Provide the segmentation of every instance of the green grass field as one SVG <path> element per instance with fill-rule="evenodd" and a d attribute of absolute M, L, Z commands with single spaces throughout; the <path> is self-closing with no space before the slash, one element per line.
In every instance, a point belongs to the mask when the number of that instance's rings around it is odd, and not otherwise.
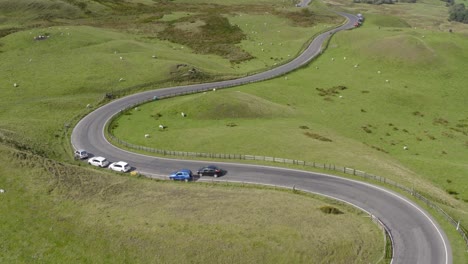
<path fill-rule="evenodd" d="M 270 5 L 258 4 L 252 9 L 232 3 L 236 12 L 230 13 L 231 6 L 222 9 L 233 25 L 237 24 L 246 37 L 237 46 L 256 57 L 250 60 L 234 63 L 226 56 L 194 51 L 190 46 L 158 39 L 157 34 L 174 24 L 177 29 L 194 30 L 212 19 L 203 5 L 194 4 L 187 6 L 172 4 L 164 8 L 143 10 L 136 3 L 109 1 L 70 1 L 22 0 L 0 2 L 0 70 L 3 74 L 0 83 L 0 186 L 5 192 L 0 197 L 0 208 L 6 213 L 1 219 L 0 262 L 32 263 L 79 262 L 85 263 L 108 262 L 178 263 L 197 262 L 241 262 L 248 263 L 293 261 L 299 263 L 321 262 L 347 263 L 376 262 L 382 260 L 384 244 L 382 232 L 365 214 L 347 206 L 317 197 L 261 188 L 248 188 L 231 185 L 183 185 L 119 176 L 102 171 L 90 170 L 70 160 L 70 149 L 67 131 L 81 115 L 104 102 L 104 94 L 122 90 L 155 88 L 184 82 L 205 80 L 185 76 L 186 70 L 195 67 L 207 79 L 228 78 L 267 68 L 291 59 L 313 35 L 335 24 L 335 18 L 326 13 L 307 28 L 298 26 L 295 19 L 305 15 L 283 10 L 277 15 L 265 13 L 275 9 Z M 319 209 L 324 206 L 337 207 L 343 214 L 327 215 Z M 275 43 L 260 53 L 258 42 Z M 283 32 L 274 34 L 264 23 Z M 45 40 L 33 40 L 40 35 L 50 36 Z M 212 42 L 223 40 L 213 33 Z M 148 1 L 137 1 L 144 4 L 153 3 Z"/>
<path fill-rule="evenodd" d="M 247 188 L 234 185 L 190 184 L 177 184 L 106 173 L 60 163 L 0 146 L 0 161 L 3 165 L 0 169 L 0 186 L 5 188 L 6 192 L 0 195 L 0 209 L 5 213 L 0 220 L 2 233 L 0 263 L 63 263 L 68 262 L 91 263 L 120 263 L 124 262 L 141 263 L 282 263 L 286 262 L 303 263 L 331 262 L 336 263 L 375 263 L 383 257 L 383 233 L 367 215 L 349 206 L 315 196 L 295 194 L 291 191 L 274 190 L 262 188 Z M 331 207 L 339 210 L 342 214 L 327 214 L 322 212 L 322 207 Z"/>
<path fill-rule="evenodd" d="M 464 71 L 468 57 L 467 40 L 465 34 L 451 34 L 442 30 L 413 28 L 411 20 L 390 16 L 384 17 L 370 15 L 365 24 L 360 30 L 340 33 L 333 38 L 326 53 L 308 67 L 277 79 L 256 84 L 219 91 L 153 102 L 130 111 L 117 120 L 118 127 L 113 130 L 114 135 L 131 143 L 161 149 L 213 153 L 252 154 L 337 164 L 356 168 L 392 179 L 417 189 L 436 200 L 457 219 L 468 223 L 467 161 L 468 157 L 468 117 L 465 112 L 467 93 L 465 86 Z M 162 122 L 169 128 L 161 132 L 157 126 Z M 180 116 L 181 111 L 187 113 L 186 119 Z M 145 138 L 143 134 L 150 134 L 152 138 Z"/>

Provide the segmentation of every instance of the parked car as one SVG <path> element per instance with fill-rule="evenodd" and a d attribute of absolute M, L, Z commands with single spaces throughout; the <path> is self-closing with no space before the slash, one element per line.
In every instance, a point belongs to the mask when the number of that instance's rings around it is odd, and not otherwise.
<path fill-rule="evenodd" d="M 191 170 L 187 169 L 182 169 L 178 171 L 176 171 L 170 174 L 169 178 L 172 180 L 180 180 L 189 181 L 193 179 L 193 175 Z"/>
<path fill-rule="evenodd" d="M 109 165 L 109 169 L 119 172 L 126 172 L 130 171 L 131 168 L 128 163 L 127 163 L 123 161 L 119 161 L 117 162 L 112 163 Z"/>
<path fill-rule="evenodd" d="M 212 176 L 216 178 L 216 177 L 221 176 L 224 174 L 224 171 L 216 166 L 212 165 L 208 165 L 210 166 L 203 167 L 198 170 L 197 173 L 200 177 L 203 176 Z"/>
<path fill-rule="evenodd" d="M 75 159 L 85 159 L 89 157 L 89 155 L 86 150 L 80 149 L 79 150 L 75 150 L 74 155 Z"/>
<path fill-rule="evenodd" d="M 91 165 L 101 167 L 105 167 L 109 165 L 109 161 L 106 158 L 98 156 L 99 157 L 94 157 L 89 159 L 88 162 Z"/>

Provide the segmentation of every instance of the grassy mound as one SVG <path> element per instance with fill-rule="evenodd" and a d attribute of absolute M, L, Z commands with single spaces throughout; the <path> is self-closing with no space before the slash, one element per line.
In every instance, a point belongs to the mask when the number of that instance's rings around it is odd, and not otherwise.
<path fill-rule="evenodd" d="M 263 118 L 286 117 L 294 112 L 292 108 L 285 105 L 277 104 L 263 98 L 253 95 L 247 93 L 230 90 L 222 93 L 211 92 L 188 99 L 180 106 L 168 108 L 166 111 L 180 113 L 178 110 L 182 110 L 190 114 L 190 116 L 196 119 L 210 119 L 214 120 L 225 119 L 250 118 Z"/>
<path fill-rule="evenodd" d="M 409 64 L 436 63 L 436 55 L 435 53 L 419 35 L 419 37 L 408 34 L 402 34 L 400 35 L 390 36 L 385 38 L 379 39 L 374 42 L 369 43 L 369 46 L 365 49 L 365 53 L 369 56 L 375 57 L 381 60 L 395 60 Z"/>

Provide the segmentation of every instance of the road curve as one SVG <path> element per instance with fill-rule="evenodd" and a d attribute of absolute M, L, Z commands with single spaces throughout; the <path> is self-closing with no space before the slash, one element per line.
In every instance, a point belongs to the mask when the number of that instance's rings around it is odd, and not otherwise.
<path fill-rule="evenodd" d="M 228 171 L 228 175 L 222 176 L 222 180 L 269 184 L 292 187 L 346 201 L 365 210 L 380 219 L 390 232 L 393 239 L 394 247 L 393 263 L 452 264 L 452 252 L 446 235 L 432 217 L 415 203 L 394 192 L 369 184 L 329 175 L 267 166 L 238 164 L 218 162 L 209 162 L 218 164 Z M 116 100 L 97 109 L 86 116 L 76 125 L 71 136 L 72 145 L 77 149 L 85 149 L 92 154 L 106 157 L 111 161 L 124 160 L 137 169 L 140 173 L 148 175 L 166 175 L 175 170 L 182 168 L 198 169 L 207 162 L 159 158 L 134 153 L 117 148 L 108 142 L 104 135 L 105 125 L 111 117 L 123 109 L 136 103 L 150 99 L 155 96 L 162 97 L 170 94 L 187 91 L 229 87 L 273 78 L 291 71 L 308 63 L 321 52 L 321 45 L 330 35 L 342 30 L 350 29 L 357 20 L 356 16 L 344 13 L 338 13 L 347 18 L 347 23 L 328 32 L 321 34 L 314 39 L 306 50 L 291 62 L 264 72 L 234 80 L 202 84 L 173 87 L 144 92 L 132 95 Z"/>

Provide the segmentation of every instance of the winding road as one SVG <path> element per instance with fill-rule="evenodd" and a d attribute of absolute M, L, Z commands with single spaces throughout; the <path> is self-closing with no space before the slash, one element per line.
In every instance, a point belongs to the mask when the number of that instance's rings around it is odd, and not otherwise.
<path fill-rule="evenodd" d="M 288 187 L 294 186 L 299 189 L 348 202 L 366 211 L 376 217 L 384 224 L 391 235 L 393 242 L 393 263 L 414 264 L 452 264 L 452 254 L 449 242 L 445 234 L 433 218 L 424 210 L 413 202 L 399 194 L 380 187 L 369 184 L 334 176 L 304 171 L 257 165 L 252 165 L 216 162 L 210 162 L 221 166 L 228 171 L 228 175 L 222 176 L 221 180 L 269 184 Z M 338 13 L 347 18 L 347 22 L 341 26 L 319 35 L 314 39 L 306 50 L 291 62 L 267 71 L 238 79 L 212 83 L 173 87 L 144 92 L 132 95 L 116 100 L 97 109 L 86 116 L 77 124 L 72 133 L 71 138 L 73 147 L 77 149 L 85 149 L 92 154 L 106 157 L 110 161 L 124 160 L 143 174 L 155 177 L 166 175 L 175 170 L 183 168 L 189 168 L 196 170 L 207 162 L 159 158 L 134 153 L 117 148 L 108 142 L 104 135 L 105 125 L 113 115 L 133 104 L 153 98 L 166 96 L 170 94 L 195 90 L 209 90 L 215 88 L 225 88 L 268 79 L 287 73 L 308 63 L 321 52 L 322 43 L 331 35 L 342 30 L 350 29 L 357 20 L 356 16 L 344 13 Z"/>

